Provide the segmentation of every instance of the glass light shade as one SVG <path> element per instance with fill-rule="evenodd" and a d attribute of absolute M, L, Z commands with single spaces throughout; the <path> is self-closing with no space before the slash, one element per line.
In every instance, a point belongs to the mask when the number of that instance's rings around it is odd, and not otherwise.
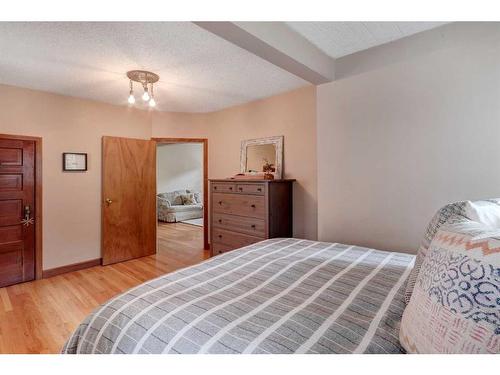
<path fill-rule="evenodd" d="M 134 104 L 136 100 L 135 99 L 134 95 L 131 93 L 128 98 L 128 103 L 130 104 Z"/>
<path fill-rule="evenodd" d="M 144 101 L 148 101 L 150 100 L 150 96 L 148 92 L 149 91 L 144 91 L 144 95 L 143 93 L 142 98 Z"/>
<path fill-rule="evenodd" d="M 154 98 L 151 98 L 149 101 L 149 105 L 150 107 L 154 107 L 156 106 L 156 102 Z"/>

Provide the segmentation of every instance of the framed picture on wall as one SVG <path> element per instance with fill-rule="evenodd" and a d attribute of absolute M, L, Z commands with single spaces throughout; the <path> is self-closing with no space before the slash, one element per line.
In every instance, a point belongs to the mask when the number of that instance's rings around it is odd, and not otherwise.
<path fill-rule="evenodd" d="M 76 172 L 80 172 L 87 171 L 87 153 L 71 153 L 67 152 L 63 154 L 63 171 Z"/>

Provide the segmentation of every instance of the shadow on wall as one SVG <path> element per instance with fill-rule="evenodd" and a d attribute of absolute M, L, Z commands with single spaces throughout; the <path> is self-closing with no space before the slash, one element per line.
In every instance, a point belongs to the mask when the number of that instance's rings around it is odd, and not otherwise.
<path fill-rule="evenodd" d="M 299 180 L 294 183 L 293 202 L 293 211 L 294 215 L 293 228 L 294 237 L 299 238 L 304 238 L 314 240 L 316 240 L 317 233 L 317 201 L 316 197 L 306 190 Z M 309 220 L 306 218 L 312 218 Z"/>

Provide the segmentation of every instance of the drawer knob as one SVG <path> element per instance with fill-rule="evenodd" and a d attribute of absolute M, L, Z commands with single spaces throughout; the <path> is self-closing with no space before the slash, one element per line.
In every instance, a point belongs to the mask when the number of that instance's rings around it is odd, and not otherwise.
<path fill-rule="evenodd" d="M 241 187 L 239 187 L 239 191 L 243 191 L 243 188 Z"/>
<path fill-rule="evenodd" d="M 233 187 L 229 187 L 229 190 L 233 190 Z"/>
<path fill-rule="evenodd" d="M 252 209 L 253 208 L 256 208 L 256 205 L 255 204 L 251 204 Z"/>
<path fill-rule="evenodd" d="M 257 188 L 257 191 L 261 192 L 262 190 L 262 188 Z"/>
<path fill-rule="evenodd" d="M 222 223 L 222 219 L 219 219 L 218 222 L 221 223 Z"/>
<path fill-rule="evenodd" d="M 214 186 L 214 190 L 217 190 L 217 186 Z"/>
<path fill-rule="evenodd" d="M 254 229 L 257 227 L 255 226 L 257 225 L 253 224 L 250 226 Z"/>
<path fill-rule="evenodd" d="M 219 201 L 218 204 L 221 205 L 222 205 L 222 201 Z"/>
<path fill-rule="evenodd" d="M 219 233 L 218 238 L 222 238 L 222 235 L 220 234 Z"/>

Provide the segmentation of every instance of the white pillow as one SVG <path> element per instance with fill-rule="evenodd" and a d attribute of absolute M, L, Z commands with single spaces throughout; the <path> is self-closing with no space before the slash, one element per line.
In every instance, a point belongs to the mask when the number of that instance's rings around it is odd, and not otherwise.
<path fill-rule="evenodd" d="M 500 205 L 492 202 L 486 201 L 467 201 L 465 207 L 465 214 L 469 219 L 480 223 L 488 227 L 493 228 L 500 228 Z"/>

